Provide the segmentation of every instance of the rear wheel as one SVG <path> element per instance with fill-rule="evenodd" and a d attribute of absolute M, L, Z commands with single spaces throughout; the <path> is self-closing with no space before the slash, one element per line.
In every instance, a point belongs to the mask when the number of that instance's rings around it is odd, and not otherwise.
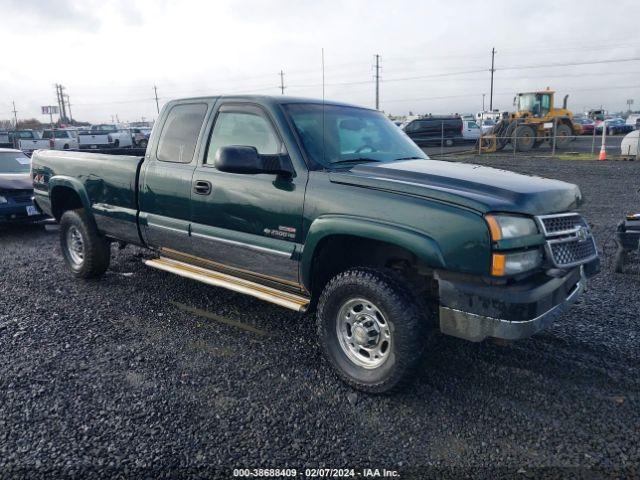
<path fill-rule="evenodd" d="M 534 129 L 530 126 L 526 125 L 522 125 L 517 127 L 514 131 L 514 137 L 512 142 L 515 142 L 516 150 L 522 152 L 526 151 L 530 151 L 534 147 L 536 140 L 536 133 Z"/>
<path fill-rule="evenodd" d="M 145 148 L 147 147 L 148 141 L 145 139 L 138 141 L 138 146 L 141 148 Z"/>
<path fill-rule="evenodd" d="M 453 139 L 445 139 L 444 142 L 444 144 L 446 147 L 450 147 L 454 145 L 454 143 Z"/>
<path fill-rule="evenodd" d="M 408 284 L 384 271 L 365 268 L 355 268 L 339 274 L 328 283 L 319 299 L 317 315 L 317 324 L 319 339 L 326 355 L 339 377 L 354 388 L 371 393 L 382 393 L 402 386 L 409 382 L 421 358 L 427 329 L 427 319 L 424 305 L 416 300 Z"/>
<path fill-rule="evenodd" d="M 556 148 L 565 148 L 570 144 L 572 136 L 572 131 L 570 127 L 566 124 L 562 124 L 557 126 L 556 131 Z"/>
<path fill-rule="evenodd" d="M 99 234 L 95 226 L 83 209 L 65 211 L 60 221 L 60 239 L 62 252 L 66 263 L 74 276 L 81 278 L 91 278 L 100 276 L 107 270 L 110 260 L 110 245 L 107 239 Z"/>

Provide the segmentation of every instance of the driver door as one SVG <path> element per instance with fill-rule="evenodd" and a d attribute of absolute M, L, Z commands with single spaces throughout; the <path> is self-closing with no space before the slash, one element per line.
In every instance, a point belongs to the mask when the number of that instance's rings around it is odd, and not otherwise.
<path fill-rule="evenodd" d="M 191 250 L 195 256 L 223 267 L 263 277 L 282 283 L 298 286 L 298 256 L 302 248 L 302 219 L 306 174 L 294 174 L 292 178 L 286 178 L 272 174 L 238 174 L 218 171 L 214 165 L 215 152 L 221 147 L 233 145 L 254 146 L 261 155 L 287 154 L 282 138 L 270 116 L 263 108 L 252 104 L 238 103 L 222 103 L 216 113 L 204 154 L 193 175 L 191 198 Z"/>

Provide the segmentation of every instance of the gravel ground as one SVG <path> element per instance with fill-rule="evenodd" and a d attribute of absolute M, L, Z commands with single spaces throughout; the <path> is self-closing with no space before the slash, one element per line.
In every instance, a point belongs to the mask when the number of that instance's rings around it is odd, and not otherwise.
<path fill-rule="evenodd" d="M 253 299 L 144 267 L 140 259 L 148 254 L 138 249 L 113 250 L 112 268 L 101 281 L 72 280 L 63 267 L 55 228 L 11 228 L 0 233 L 2 293 L 0 297 L 0 478 L 116 477 L 123 478 L 232 477 L 232 468 L 374 467 L 399 470 L 404 478 L 470 474 L 479 476 L 556 474 L 570 477 L 588 467 L 609 473 L 616 468 L 628 475 L 640 475 L 640 360 L 638 341 L 640 271 L 615 275 L 607 263 L 583 299 L 544 333 L 511 345 L 474 344 L 452 338 L 438 337 L 416 382 L 405 391 L 389 396 L 368 396 L 354 392 L 338 381 L 319 353 L 312 320 Z M 640 207 L 637 194 L 640 163 L 492 159 L 483 158 L 482 163 L 579 183 L 587 200 L 582 210 L 593 225 L 601 247 L 612 251 L 609 233 L 625 211 Z"/>

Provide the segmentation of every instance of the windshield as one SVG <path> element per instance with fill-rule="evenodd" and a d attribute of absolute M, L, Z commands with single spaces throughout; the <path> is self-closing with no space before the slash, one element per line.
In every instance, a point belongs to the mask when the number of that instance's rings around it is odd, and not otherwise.
<path fill-rule="evenodd" d="M 318 166 L 330 167 L 338 163 L 366 161 L 377 161 L 384 162 L 397 160 L 401 158 L 429 159 L 416 144 L 380 112 L 356 107 L 315 104 L 285 104 L 285 109 L 292 121 L 308 156 Z"/>
<path fill-rule="evenodd" d="M 54 131 L 53 133 L 55 137 L 56 138 L 60 139 L 61 138 L 68 138 L 69 136 L 67 132 L 65 131 Z M 48 130 L 43 132 L 42 137 L 44 139 L 48 139 L 52 138 L 52 131 Z"/>
<path fill-rule="evenodd" d="M 0 152 L 0 174 L 12 174 L 29 173 L 30 169 L 30 158 L 20 152 Z"/>
<path fill-rule="evenodd" d="M 116 132 L 117 130 L 116 126 L 111 124 L 101 124 L 99 125 L 94 125 L 91 127 L 91 131 L 94 132 L 98 131 L 101 132 Z"/>

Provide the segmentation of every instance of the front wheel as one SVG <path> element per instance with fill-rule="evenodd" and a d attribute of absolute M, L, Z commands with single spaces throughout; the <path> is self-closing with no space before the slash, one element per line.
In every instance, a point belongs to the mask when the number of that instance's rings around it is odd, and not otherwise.
<path fill-rule="evenodd" d="M 415 298 L 408 284 L 384 271 L 365 268 L 357 268 L 340 273 L 330 281 L 324 289 L 318 303 L 317 324 L 319 339 L 326 356 L 341 379 L 356 389 L 372 393 L 382 393 L 402 386 L 409 382 L 420 361 L 426 338 L 427 320 L 424 308 Z"/>
<path fill-rule="evenodd" d="M 101 276 L 108 268 L 110 261 L 110 245 L 107 239 L 100 235 L 95 226 L 84 209 L 65 211 L 60 221 L 60 239 L 62 251 L 65 261 L 74 276 L 81 278 L 91 278 Z"/>

